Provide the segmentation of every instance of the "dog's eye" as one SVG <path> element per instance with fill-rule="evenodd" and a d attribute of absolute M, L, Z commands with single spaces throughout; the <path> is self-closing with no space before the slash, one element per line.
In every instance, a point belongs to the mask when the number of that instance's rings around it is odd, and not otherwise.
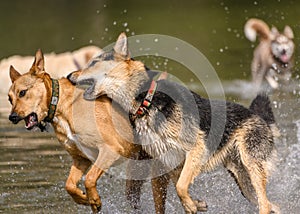
<path fill-rule="evenodd" d="M 21 92 L 20 90 L 19 96 L 20 98 L 25 96 L 25 95 L 27 91 L 28 90 L 22 90 Z"/>

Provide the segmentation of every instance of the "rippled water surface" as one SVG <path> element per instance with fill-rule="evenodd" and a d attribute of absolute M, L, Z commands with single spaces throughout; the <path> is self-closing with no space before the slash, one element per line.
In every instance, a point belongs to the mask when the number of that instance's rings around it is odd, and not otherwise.
<path fill-rule="evenodd" d="M 295 1 L 278 1 L 274 2 L 250 1 L 246 3 L 232 1 L 201 1 L 197 3 L 176 1 L 156 1 L 144 3 L 112 1 L 54 1 L 47 1 L 42 9 L 33 1 L 8 1 L 2 4 L 0 11 L 1 22 L 3 26 L 0 37 L 0 54 L 2 58 L 14 54 L 29 55 L 41 46 L 47 52 L 54 51 L 58 52 L 72 50 L 91 43 L 103 47 L 112 42 L 122 30 L 129 35 L 147 33 L 165 34 L 179 38 L 193 45 L 204 53 L 215 69 L 221 81 L 226 97 L 248 106 L 253 97 L 250 79 L 250 64 L 253 48 L 243 35 L 243 25 L 247 18 L 254 16 L 262 18 L 282 29 L 285 24 L 289 24 L 294 29 L 296 46 L 296 55 L 299 50 L 299 24 L 297 12 L 300 7 L 300 3 Z M 14 126 L 7 120 L 10 109 L 6 93 L 1 93 L 0 101 L 0 213 L 90 213 L 90 208 L 75 204 L 64 188 L 65 183 L 72 160 L 59 144 L 52 130 L 47 133 L 29 132 L 24 127 L 24 122 Z M 300 207 L 300 112 L 299 108 L 300 82 L 297 77 L 298 54 L 295 58 L 296 65 L 292 83 L 282 89 L 270 92 L 274 113 L 281 131 L 281 136 L 276 142 L 278 153 L 277 169 L 271 177 L 268 187 L 268 197 L 281 207 L 282 213 L 299 213 Z M 258 213 L 257 208 L 244 199 L 233 179 L 221 166 L 216 171 L 199 176 L 190 189 L 193 197 L 207 201 L 209 208 L 207 213 Z M 125 181 L 112 174 L 107 174 L 100 178 L 97 186 L 103 202 L 103 213 L 134 213 L 124 196 Z M 202 88 L 192 75 L 174 62 L 145 58 L 150 68 L 166 70 L 176 76 L 197 92 L 205 94 Z M 172 184 L 168 188 L 167 213 L 183 213 L 182 207 Z M 154 208 L 150 183 L 144 184 L 142 200 L 142 213 L 154 213 Z M 215 85 L 218 80 L 210 79 L 205 84 L 212 95 L 217 98 L 224 92 L 216 90 Z"/>

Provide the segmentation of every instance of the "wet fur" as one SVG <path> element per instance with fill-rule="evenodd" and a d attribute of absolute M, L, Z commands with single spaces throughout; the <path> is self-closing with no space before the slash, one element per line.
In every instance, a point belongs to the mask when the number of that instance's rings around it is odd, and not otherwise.
<path fill-rule="evenodd" d="M 273 134 L 270 126 L 272 122 L 267 118 L 263 118 L 263 114 L 273 116 L 270 106 L 261 106 L 260 110 L 255 108 L 249 109 L 234 103 L 206 99 L 178 84 L 167 80 L 158 80 L 158 90 L 154 95 L 151 106 L 143 117 L 138 117 L 132 121 L 135 137 L 135 141 L 140 143 L 145 151 L 155 159 L 161 160 L 167 173 L 169 169 L 179 169 L 178 174 L 171 171 L 171 177 L 176 185 L 176 191 L 187 214 L 206 210 L 206 204 L 192 199 L 188 192 L 189 186 L 199 173 L 212 170 L 218 165 L 222 164 L 230 170 L 235 177 L 245 197 L 259 206 L 260 214 L 269 214 L 271 210 L 278 213 L 279 209 L 267 200 L 266 189 L 267 178 L 276 153 L 273 138 Z M 72 82 L 80 84 L 89 78 L 92 83 L 83 96 L 87 99 L 94 99 L 99 96 L 106 95 L 121 105 L 123 109 L 133 115 L 145 96 L 145 89 L 148 89 L 151 81 L 151 72 L 139 61 L 130 60 L 127 47 L 127 37 L 121 33 L 113 50 L 104 54 L 111 56 L 105 61 L 103 56 L 97 57 L 90 67 L 82 71 L 72 73 L 68 77 Z M 268 99 L 265 95 L 262 99 L 269 103 Z M 267 113 L 258 113 L 264 110 L 271 111 Z M 212 127 L 212 118 L 217 119 Z"/>
<path fill-rule="evenodd" d="M 279 33 L 278 29 L 272 26 L 271 31 L 267 24 L 261 20 L 253 18 L 247 21 L 244 28 L 245 34 L 250 41 L 254 42 L 257 35 L 260 40 L 258 45 L 254 51 L 253 58 L 251 66 L 252 76 L 253 81 L 258 88 L 265 78 L 272 88 L 278 88 L 279 84 L 278 82 L 286 82 L 290 79 L 292 71 L 293 63 L 292 57 L 294 52 L 294 43 L 292 39 L 294 38 L 293 31 L 289 26 L 285 26 L 283 33 Z M 283 53 L 285 53 L 285 59 L 283 60 Z"/>

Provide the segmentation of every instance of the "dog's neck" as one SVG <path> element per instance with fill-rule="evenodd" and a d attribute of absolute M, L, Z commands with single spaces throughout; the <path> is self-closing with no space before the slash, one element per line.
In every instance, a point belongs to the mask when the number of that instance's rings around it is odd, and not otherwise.
<path fill-rule="evenodd" d="M 136 98 L 144 89 L 147 90 L 145 86 L 149 83 L 150 86 L 150 79 L 146 72 L 136 72 L 130 77 L 130 82 L 129 80 L 127 84 L 121 84 L 117 90 L 110 90 L 110 92 L 108 92 L 108 96 L 112 98 L 113 101 L 115 101 L 120 104 L 125 111 L 129 113 L 137 112 L 136 111 L 138 107 L 139 107 L 140 103 L 136 101 Z"/>
<path fill-rule="evenodd" d="M 74 90 L 75 92 L 75 87 L 69 80 L 65 78 L 62 78 L 58 80 L 57 79 L 59 87 L 58 90 L 58 95 L 57 99 L 55 112 L 53 112 L 53 117 L 52 119 L 48 121 L 44 119 L 45 122 L 50 122 L 53 126 L 53 122 L 55 123 L 56 119 L 60 119 L 58 118 L 61 117 L 67 118 L 66 115 L 67 112 L 70 112 L 70 109 L 75 95 Z M 47 88 L 48 106 L 51 107 L 51 102 L 53 98 L 55 95 L 53 97 L 53 82 L 51 78 L 49 77 L 47 81 L 45 81 L 45 87 Z M 50 116 L 49 115 L 50 110 L 49 110 L 46 118 Z"/>

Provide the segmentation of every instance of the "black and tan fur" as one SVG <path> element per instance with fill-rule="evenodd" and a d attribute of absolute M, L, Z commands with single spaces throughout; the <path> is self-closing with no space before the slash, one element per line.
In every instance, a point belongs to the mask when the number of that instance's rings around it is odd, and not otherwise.
<path fill-rule="evenodd" d="M 291 77 L 293 62 L 292 58 L 294 53 L 294 46 L 295 46 L 293 41 L 294 35 L 292 30 L 289 26 L 285 26 L 283 33 L 279 32 L 276 27 L 272 27 L 270 30 L 267 24 L 261 20 L 253 18 L 247 21 L 244 27 L 245 36 L 251 41 L 254 42 L 256 39 L 257 34 L 260 40 L 258 45 L 254 51 L 253 58 L 251 66 L 252 76 L 253 80 L 257 87 L 259 87 L 265 78 L 269 84 L 273 88 L 278 88 L 280 82 L 287 82 Z"/>
<path fill-rule="evenodd" d="M 183 167 L 178 176 L 170 171 L 171 176 L 176 184 L 176 191 L 187 214 L 206 209 L 206 204 L 192 199 L 188 191 L 190 185 L 199 173 L 211 170 L 221 163 L 233 173 L 244 195 L 251 201 L 258 204 L 260 214 L 268 214 L 272 211 L 278 213 L 279 209 L 268 200 L 266 192 L 267 179 L 276 153 L 271 126 L 275 121 L 268 117 L 274 119 L 267 96 L 259 96 L 254 102 L 252 110 L 237 104 L 228 102 L 204 99 L 197 94 L 178 84 L 167 80 L 157 80 L 157 90 L 153 97 L 152 104 L 143 116 L 137 116 L 136 111 L 144 98 L 149 87 L 153 75 L 142 62 L 132 60 L 129 55 L 126 35 L 122 33 L 119 37 L 113 49 L 103 53 L 92 61 L 89 67 L 81 71 L 72 73 L 68 77 L 71 81 L 78 84 L 89 83 L 90 87 L 85 90 L 84 97 L 89 100 L 105 95 L 111 98 L 121 106 L 131 116 L 134 129 L 135 141 L 140 143 L 146 152 L 163 163 L 166 171 L 173 169 L 183 163 Z M 265 100 L 266 106 L 254 107 L 259 104 L 258 99 Z M 254 111 L 259 108 L 258 112 Z"/>
<path fill-rule="evenodd" d="M 133 143 L 133 136 L 132 129 L 128 120 L 123 114 L 123 110 L 116 105 L 112 106 L 111 99 L 105 96 L 103 96 L 93 102 L 90 102 L 83 99 L 83 90 L 76 88 L 67 78 L 62 78 L 58 80 L 59 84 L 59 99 L 53 121 L 51 123 L 59 141 L 66 151 L 71 155 L 73 162 L 66 184 L 66 190 L 72 197 L 76 203 L 91 206 L 93 212 L 97 213 L 101 208 L 102 203 L 96 188 L 97 181 L 104 172 L 116 161 L 127 161 L 136 158 L 144 159 L 149 158 L 142 150 L 140 145 Z M 30 130 L 37 126 L 41 127 L 48 113 L 49 105 L 52 95 L 52 84 L 50 75 L 44 71 L 44 58 L 42 53 L 39 49 L 36 54 L 34 63 L 28 72 L 22 75 L 11 66 L 10 71 L 10 76 L 12 83 L 8 94 L 12 107 L 11 113 L 9 119 L 15 124 L 24 119 L 26 128 Z M 154 198 L 157 213 L 163 213 L 165 196 L 165 188 L 160 177 L 152 179 Z M 134 183 L 138 185 L 138 181 L 133 181 L 128 184 L 128 189 L 127 193 L 129 198 L 134 201 L 132 203 L 137 209 L 139 205 L 140 191 L 131 192 L 131 186 L 129 185 Z M 82 177 L 86 172 L 85 182 L 86 194 L 77 186 Z"/>

